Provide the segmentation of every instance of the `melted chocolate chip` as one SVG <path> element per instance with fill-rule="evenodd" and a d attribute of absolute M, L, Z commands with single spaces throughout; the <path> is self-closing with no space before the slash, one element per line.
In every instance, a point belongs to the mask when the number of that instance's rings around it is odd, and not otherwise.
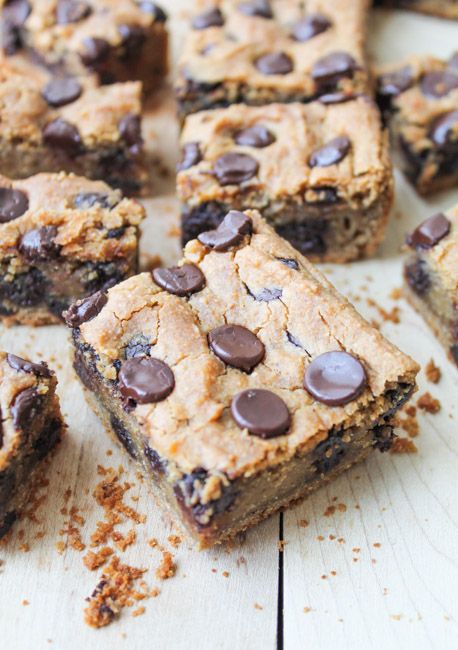
<path fill-rule="evenodd" d="M 412 86 L 414 79 L 412 69 L 410 66 L 405 66 L 398 70 L 381 75 L 378 81 L 378 93 L 383 96 L 393 97 L 397 96 Z"/>
<path fill-rule="evenodd" d="M 273 16 L 272 10 L 270 4 L 267 0 L 250 0 L 252 1 L 242 2 L 238 4 L 238 10 L 243 14 L 248 16 L 261 17 L 267 19 L 271 19 Z"/>
<path fill-rule="evenodd" d="M 46 377 L 50 377 L 52 373 L 51 372 L 45 363 L 37 364 L 10 353 L 7 353 L 7 361 L 11 368 L 15 370 L 21 371 L 39 376 Z"/>
<path fill-rule="evenodd" d="M 71 77 L 56 77 L 47 83 L 42 93 L 45 100 L 50 106 L 59 107 L 70 103 L 79 98 L 82 92 L 82 88 L 78 81 Z"/>
<path fill-rule="evenodd" d="M 202 160 L 202 156 L 198 142 L 189 142 L 184 144 L 182 148 L 182 152 L 181 159 L 177 166 L 177 171 L 182 171 L 188 169 L 193 166 L 197 164 Z"/>
<path fill-rule="evenodd" d="M 23 25 L 31 12 L 31 6 L 27 0 L 8 0 L 1 9 L 1 14 L 2 20 L 14 26 L 19 27 Z"/>
<path fill-rule="evenodd" d="M 238 145 L 259 148 L 263 148 L 268 146 L 277 140 L 275 137 L 265 126 L 258 124 L 241 130 L 240 130 L 234 134 L 234 140 Z"/>
<path fill-rule="evenodd" d="M 152 469 L 156 472 L 160 474 L 165 473 L 166 469 L 167 461 L 160 456 L 155 450 L 145 443 L 144 448 L 144 454 L 147 458 Z"/>
<path fill-rule="evenodd" d="M 59 0 L 56 9 L 56 20 L 57 24 L 66 24 L 78 22 L 89 16 L 92 12 L 92 9 L 90 5 L 82 0 Z"/>
<path fill-rule="evenodd" d="M 59 149 L 66 153 L 68 155 L 75 155 L 80 152 L 82 145 L 82 141 L 78 130 L 76 126 L 58 117 L 57 119 L 47 124 L 43 130 L 43 139 L 46 145 Z"/>
<path fill-rule="evenodd" d="M 310 14 L 295 24 L 291 32 L 291 35 L 294 40 L 301 42 L 305 42 L 329 29 L 332 25 L 332 23 L 326 16 L 316 13 L 318 14 Z"/>
<path fill-rule="evenodd" d="M 348 101 L 352 100 L 359 96 L 358 94 L 346 94 L 342 92 L 336 92 L 332 93 L 327 93 L 319 96 L 318 99 L 319 102 L 324 105 L 328 105 L 344 103 Z"/>
<path fill-rule="evenodd" d="M 313 463 L 319 474 L 324 474 L 328 472 L 338 465 L 342 460 L 346 453 L 349 445 L 343 441 L 341 437 L 342 434 L 331 432 L 326 440 L 323 441 L 317 445 L 314 451 L 314 455 L 318 459 Z"/>
<path fill-rule="evenodd" d="M 139 26 L 124 24 L 118 26 L 118 30 L 122 38 L 122 44 L 124 51 L 122 58 L 125 62 L 131 60 L 139 56 L 147 37 L 144 28 Z"/>
<path fill-rule="evenodd" d="M 205 29 L 211 27 L 219 27 L 224 25 L 224 20 L 223 16 L 221 12 L 218 8 L 214 8 L 195 16 L 192 21 L 192 25 L 193 29 L 198 30 Z"/>
<path fill-rule="evenodd" d="M 20 28 L 12 24 L 5 20 L 1 20 L 0 23 L 0 41 L 4 53 L 9 56 L 14 55 L 22 46 Z M 1 533 L 1 526 L 0 531 Z"/>
<path fill-rule="evenodd" d="M 161 268 L 157 268 L 153 270 L 152 275 L 153 279 L 158 286 L 170 293 L 182 297 L 187 297 L 194 293 L 201 291 L 205 285 L 205 277 L 198 267 L 193 264 L 188 263 L 179 267 Z"/>
<path fill-rule="evenodd" d="M 150 356 L 151 349 L 151 345 L 148 339 L 145 335 L 141 334 L 137 334 L 132 337 L 129 341 L 125 348 L 125 358 L 128 359 L 136 357 L 145 356 Z"/>
<path fill-rule="evenodd" d="M 344 51 L 337 51 L 320 58 L 314 65 L 311 72 L 312 78 L 322 87 L 334 86 L 341 78 L 352 77 L 358 66 L 354 58 Z"/>
<path fill-rule="evenodd" d="M 310 156 L 308 161 L 309 167 L 325 167 L 336 164 L 345 158 L 350 151 L 351 145 L 350 140 L 345 136 L 339 136 L 330 141 L 323 146 L 315 150 Z"/>
<path fill-rule="evenodd" d="M 443 70 L 445 71 L 434 71 L 424 74 L 420 83 L 420 88 L 425 96 L 436 98 L 440 98 L 445 96 L 458 87 L 458 75 L 451 71 Z"/>
<path fill-rule="evenodd" d="M 80 193 L 75 196 L 73 200 L 73 204 L 75 208 L 84 210 L 95 206 L 99 206 L 103 208 L 108 208 L 113 207 L 110 197 L 106 194 L 99 193 L 95 192 L 90 192 L 86 193 Z"/>
<path fill-rule="evenodd" d="M 100 312 L 107 302 L 108 298 L 106 294 L 100 291 L 98 291 L 92 295 L 71 305 L 67 311 L 63 314 L 65 321 L 70 328 L 77 328 L 82 324 L 95 318 Z"/>
<path fill-rule="evenodd" d="M 258 71 L 265 75 L 285 75 L 289 73 L 293 70 L 293 61 L 288 55 L 283 52 L 276 52 L 272 53 L 266 54 L 255 60 L 254 64 Z"/>
<path fill-rule="evenodd" d="M 129 431 L 123 422 L 118 418 L 115 415 L 111 414 L 110 419 L 110 423 L 113 430 L 116 436 L 127 452 L 132 458 L 137 459 L 137 452 L 136 448 Z"/>
<path fill-rule="evenodd" d="M 219 183 L 223 186 L 233 184 L 240 184 L 248 180 L 257 174 L 259 167 L 258 161 L 246 154 L 230 152 L 219 157 L 216 161 L 214 167 L 214 173 Z"/>
<path fill-rule="evenodd" d="M 428 291 L 431 285 L 431 282 L 426 263 L 424 260 L 417 259 L 405 266 L 405 271 L 404 271 L 407 284 L 417 295 L 422 296 Z"/>
<path fill-rule="evenodd" d="M 428 249 L 433 247 L 449 233 L 451 226 L 450 222 L 443 213 L 437 213 L 424 221 L 411 233 L 406 237 L 406 242 L 411 248 L 420 249 Z"/>
<path fill-rule="evenodd" d="M 208 335 L 209 346 L 216 356 L 230 366 L 237 368 L 249 373 L 261 362 L 265 355 L 265 347 L 258 337 L 245 327 L 237 325 L 228 324 L 216 328 L 210 331 Z"/>
<path fill-rule="evenodd" d="M 283 400 L 274 393 L 270 391 L 262 389 L 249 389 L 239 393 L 232 399 L 231 406 L 231 412 L 234 419 L 238 426 L 242 429 L 247 429 L 250 434 L 266 439 L 286 434 L 291 424 L 291 417 L 287 407 Z"/>
<path fill-rule="evenodd" d="M 94 37 L 87 37 L 83 39 L 84 50 L 80 55 L 82 61 L 85 65 L 90 66 L 98 64 L 102 62 L 107 58 L 110 51 L 110 45 L 106 40 Z"/>
<path fill-rule="evenodd" d="M 443 115 L 437 118 L 432 122 L 429 133 L 429 136 L 436 145 L 443 151 L 453 153 L 458 152 L 458 110 L 454 110 Z"/>
<path fill-rule="evenodd" d="M 141 120 L 139 115 L 133 114 L 128 114 L 121 119 L 118 125 L 121 137 L 127 143 L 129 147 L 141 147 L 143 141 L 141 131 Z"/>
<path fill-rule="evenodd" d="M 14 426 L 18 429 L 22 430 L 30 423 L 36 412 L 36 408 L 41 400 L 35 388 L 31 387 L 22 391 L 16 395 L 11 406 L 11 410 Z"/>
<path fill-rule="evenodd" d="M 275 258 L 277 259 L 290 268 L 295 270 L 299 270 L 299 265 L 297 261 L 295 259 L 291 258 L 284 258 L 279 257 Z"/>
<path fill-rule="evenodd" d="M 365 370 L 359 360 L 349 353 L 340 351 L 332 351 L 320 355 L 314 359 L 306 369 L 304 377 L 304 388 L 318 401 L 330 406 L 341 406 L 353 400 L 361 394 L 367 383 L 367 378 Z"/>
<path fill-rule="evenodd" d="M 231 210 L 216 229 L 204 232 L 198 235 L 198 240 L 204 245 L 217 251 L 224 251 L 231 247 L 239 244 L 243 239 L 244 235 L 248 235 L 252 233 L 252 221 L 247 215 L 242 212 Z"/>
<path fill-rule="evenodd" d="M 162 361 L 158 359 L 147 357 L 137 357 L 124 361 L 118 376 L 120 392 L 125 399 L 132 400 L 136 403 L 144 404 L 162 401 L 168 397 L 173 390 L 175 385 L 174 374 L 168 365 Z"/>
<path fill-rule="evenodd" d="M 27 211 L 29 204 L 27 195 L 23 191 L 0 187 L 0 223 L 5 223 L 13 220 L 19 217 Z"/>
<path fill-rule="evenodd" d="M 167 19 L 167 15 L 165 11 L 161 7 L 155 3 L 148 0 L 143 0 L 137 4 L 139 8 L 142 12 L 149 14 L 153 17 L 156 22 L 160 23 L 164 23 Z"/>
<path fill-rule="evenodd" d="M 26 260 L 31 261 L 55 259 L 59 256 L 61 247 L 54 241 L 59 229 L 55 226 L 46 226 L 34 229 L 29 231 L 22 236 L 18 248 L 20 253 Z"/>

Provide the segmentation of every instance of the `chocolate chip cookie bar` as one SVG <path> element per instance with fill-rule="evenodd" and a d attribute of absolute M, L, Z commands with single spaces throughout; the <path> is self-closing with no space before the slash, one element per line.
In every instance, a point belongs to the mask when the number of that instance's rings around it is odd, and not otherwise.
<path fill-rule="evenodd" d="M 137 201 L 123 198 L 119 190 L 115 190 L 102 182 L 60 173 L 56 174 L 41 174 L 22 180 L 12 181 L 0 175 L 0 319 L 5 325 L 18 324 L 38 325 L 60 322 L 62 313 L 75 300 L 105 289 L 137 272 L 139 225 L 144 216 L 144 209 Z"/>
<path fill-rule="evenodd" d="M 418 366 L 369 325 L 312 264 L 277 234 L 255 211 L 231 211 L 217 228 L 188 243 L 180 265 L 135 276 L 103 293 L 98 293 L 71 306 L 65 317 L 73 332 L 76 369 L 106 427 L 144 469 L 158 500 L 204 548 L 225 540 L 316 489 L 374 450 L 388 450 L 393 438 L 392 416 L 413 392 Z"/>
<path fill-rule="evenodd" d="M 427 219 L 408 235 L 406 241 L 410 253 L 404 267 L 405 287 L 408 300 L 421 314 L 444 346 L 451 360 L 458 366 L 458 205 L 444 213 L 438 213 Z"/>
<path fill-rule="evenodd" d="M 93 78 L 83 78 L 64 76 L 55 76 L 17 57 L 12 60 L 4 59 L 0 58 L 0 172 L 19 179 L 41 172 L 72 172 L 94 179 L 101 179 L 113 186 L 122 188 L 127 193 L 139 193 L 147 179 L 142 157 L 141 110 L 141 86 L 139 82 L 127 82 L 98 88 Z"/>
<path fill-rule="evenodd" d="M 58 396 L 55 391 L 57 382 L 55 374 L 43 363 L 34 363 L 12 354 L 0 352 L 0 407 L 1 411 L 0 434 L 0 539 L 8 532 L 27 502 L 34 478 L 41 470 L 45 460 L 60 441 L 64 432 L 65 426 L 60 412 Z"/>
<path fill-rule="evenodd" d="M 133 80 L 140 80 L 147 91 L 155 88 L 167 72 L 167 47 L 166 14 L 157 4 L 148 0 L 21 0 L 6 0 L 3 4 L 0 23 L 3 50 L 6 55 L 13 55 L 23 47 L 33 60 L 53 71 L 68 75 L 82 75 L 93 72 L 102 84 Z"/>
<path fill-rule="evenodd" d="M 458 0 L 376 0 L 374 4 L 377 5 L 383 5 L 391 7 L 397 7 L 418 12 L 450 19 L 458 19 Z"/>
<path fill-rule="evenodd" d="M 272 104 L 262 107 L 237 105 L 187 116 L 181 138 L 182 156 L 177 175 L 177 191 L 182 204 L 182 231 L 184 243 L 200 233 L 217 226 L 229 209 L 258 209 L 270 224 L 299 250 L 313 260 L 343 262 L 368 256 L 374 252 L 384 235 L 393 198 L 392 170 L 388 150 L 387 135 L 381 126 L 379 112 L 372 99 L 364 96 L 346 102 L 332 105 L 315 102 L 307 104 Z"/>
<path fill-rule="evenodd" d="M 378 95 L 382 109 L 391 122 L 393 136 L 402 153 L 406 175 L 420 194 L 426 194 L 438 190 L 457 186 L 458 182 L 458 54 L 454 54 L 447 62 L 431 57 L 413 57 L 401 63 L 386 66 L 379 71 L 378 80 Z"/>
<path fill-rule="evenodd" d="M 260 105 L 272 102 L 309 101 L 319 96 L 335 101 L 335 95 L 345 96 L 368 91 L 368 78 L 365 54 L 365 28 L 368 5 L 368 0 L 309 0 L 306 4 L 301 0 L 199 0 L 196 5 L 179 67 L 177 94 L 181 116 L 204 109 L 224 106 L 237 102 Z"/>

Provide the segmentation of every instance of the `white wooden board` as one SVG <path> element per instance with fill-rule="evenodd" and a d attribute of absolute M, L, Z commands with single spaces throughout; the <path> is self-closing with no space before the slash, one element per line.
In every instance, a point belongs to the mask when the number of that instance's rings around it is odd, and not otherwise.
<path fill-rule="evenodd" d="M 383 333 L 424 365 L 433 357 L 444 373 L 438 386 L 431 386 L 420 374 L 420 393 L 428 390 L 442 401 L 442 410 L 436 415 L 420 416 L 421 432 L 415 441 L 419 453 L 399 456 L 377 454 L 282 517 L 284 549 L 283 560 L 281 638 L 277 641 L 280 515 L 250 531 L 241 545 L 198 554 L 185 544 L 173 551 L 177 565 L 177 576 L 161 583 L 153 577 L 161 555 L 146 543 L 152 536 L 165 543 L 173 530 L 163 522 L 146 489 L 123 454 L 111 445 L 99 422 L 87 406 L 68 359 L 69 342 L 64 327 L 0 329 L 0 348 L 48 360 L 58 371 L 60 396 L 70 429 L 51 467 L 47 498 L 37 513 L 41 523 L 20 521 L 8 546 L 0 547 L 0 647 L 17 650 L 142 648 L 169 649 L 234 649 L 269 648 L 302 649 L 436 648 L 446 650 L 458 647 L 458 408 L 457 399 L 458 375 L 422 320 L 403 302 L 390 299 L 391 290 L 400 286 L 401 258 L 398 248 L 406 230 L 429 214 L 458 202 L 458 191 L 443 193 L 421 201 L 397 172 L 397 201 L 387 240 L 374 260 L 345 266 L 325 266 L 331 280 L 356 303 L 365 316 L 381 320 L 376 310 L 366 303 L 370 296 L 389 311 L 397 304 L 401 309 L 401 324 L 382 323 Z M 146 523 L 137 527 L 138 541 L 121 556 L 125 562 L 150 569 L 144 579 L 161 590 L 159 597 L 145 601 L 146 613 L 135 619 L 127 609 L 119 621 L 97 632 L 83 624 L 84 598 L 92 592 L 100 572 L 91 573 L 82 564 L 82 554 L 69 548 L 61 556 L 54 547 L 66 517 L 60 513 L 67 487 L 73 490 L 69 505 L 76 505 L 87 521 L 81 530 L 85 543 L 102 513 L 90 494 L 98 481 L 96 465 L 115 466 L 122 462 L 137 501 L 125 500 L 147 516 Z M 378 12 L 372 17 L 370 45 L 373 57 L 382 62 L 413 52 L 429 52 L 447 57 L 457 44 L 458 24 L 404 13 Z M 155 197 L 147 202 L 148 218 L 143 229 L 142 262 L 147 265 L 156 254 L 169 264 L 179 257 L 178 239 L 173 234 L 178 222 L 172 175 L 155 183 Z M 168 169 L 173 170 L 177 154 L 177 131 L 171 94 L 165 91 L 152 105 L 146 133 L 156 132 Z M 174 53 L 179 47 L 189 0 L 161 2 L 170 11 Z M 333 514 L 325 513 L 329 505 L 345 504 Z M 21 541 L 31 545 L 28 553 L 20 551 Z M 45 531 L 42 539 L 35 539 L 37 531 Z"/>

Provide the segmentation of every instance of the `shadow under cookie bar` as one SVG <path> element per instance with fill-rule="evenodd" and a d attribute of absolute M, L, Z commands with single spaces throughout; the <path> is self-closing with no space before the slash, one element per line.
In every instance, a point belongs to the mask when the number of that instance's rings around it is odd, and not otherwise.
<path fill-rule="evenodd" d="M 397 7 L 422 13 L 445 18 L 458 19 L 458 3 L 454 0 L 375 0 L 375 6 Z"/>
<path fill-rule="evenodd" d="M 1 404 L 3 422 L 0 438 L 0 538 L 6 534 L 16 520 L 27 503 L 35 479 L 42 469 L 44 463 L 61 439 L 65 429 L 65 425 L 60 412 L 59 403 L 55 390 L 57 382 L 55 375 L 43 364 L 35 364 L 10 354 L 0 353 L 0 383 L 5 389 L 3 394 L 13 394 L 10 404 Z"/>

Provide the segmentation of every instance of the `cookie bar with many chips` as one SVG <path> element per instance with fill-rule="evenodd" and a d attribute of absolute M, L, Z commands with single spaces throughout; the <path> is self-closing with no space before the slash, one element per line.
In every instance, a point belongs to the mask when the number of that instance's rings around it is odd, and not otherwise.
<path fill-rule="evenodd" d="M 418 365 L 383 338 L 379 331 L 369 325 L 309 261 L 275 233 L 256 212 L 230 212 L 216 230 L 205 232 L 186 246 L 183 259 L 177 267 L 161 268 L 135 276 L 104 293 L 97 294 L 72 306 L 65 317 L 73 331 L 76 369 L 106 427 L 150 477 L 152 489 L 165 507 L 204 548 L 224 541 L 326 483 L 374 449 L 387 450 L 392 442 L 392 416 L 413 392 Z"/>
<path fill-rule="evenodd" d="M 259 209 L 268 222 L 300 251 L 314 260 L 340 262 L 365 257 L 373 253 L 384 236 L 393 197 L 392 167 L 389 157 L 387 135 L 382 128 L 378 109 L 369 97 L 360 97 L 344 103 L 324 106 L 320 101 L 307 104 L 272 104 L 261 107 L 238 105 L 191 115 L 186 119 L 181 139 L 183 154 L 177 178 L 178 195 L 182 203 L 182 234 L 185 242 L 195 237 L 201 232 L 217 226 L 229 209 Z"/>
<path fill-rule="evenodd" d="M 65 427 L 60 411 L 58 396 L 55 391 L 57 382 L 55 374 L 43 363 L 34 363 L 12 354 L 0 352 L 0 406 L 1 412 L 0 435 L 0 538 L 6 534 L 20 514 L 27 502 L 34 479 L 41 470 L 45 460 L 60 441 Z"/>
<path fill-rule="evenodd" d="M 139 225 L 144 216 L 144 208 L 136 200 L 122 198 L 121 193 L 102 182 L 60 173 L 56 174 L 41 174 L 22 180 L 13 181 L 0 176 L 0 319 L 7 325 L 18 323 L 37 325 L 60 322 L 62 312 L 71 303 L 100 289 L 105 289 L 137 272 Z"/>

